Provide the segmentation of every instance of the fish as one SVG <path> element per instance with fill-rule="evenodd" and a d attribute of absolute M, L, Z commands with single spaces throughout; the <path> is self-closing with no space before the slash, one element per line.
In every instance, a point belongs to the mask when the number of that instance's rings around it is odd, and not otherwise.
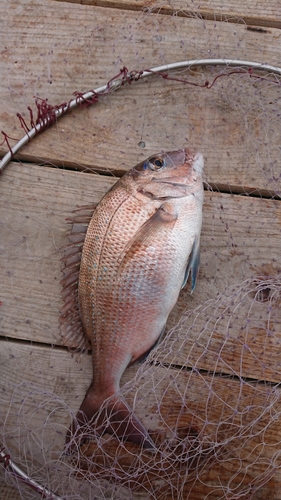
<path fill-rule="evenodd" d="M 83 426 L 95 422 L 95 429 L 101 435 L 107 432 L 121 440 L 134 442 L 147 450 L 155 451 L 156 447 L 148 432 L 120 393 L 120 380 L 126 368 L 137 361 L 142 361 L 160 341 L 164 333 L 167 319 L 177 300 L 180 292 L 190 277 L 192 293 L 196 284 L 200 258 L 200 237 L 202 221 L 203 189 L 202 176 L 204 161 L 201 153 L 193 153 L 187 148 L 175 151 L 156 154 L 143 161 L 125 173 L 105 195 L 97 206 L 89 207 L 93 213 L 91 217 L 78 214 L 73 220 L 73 229 L 64 259 L 63 297 L 65 304 L 61 312 L 61 331 L 64 343 L 71 348 L 92 349 L 93 378 L 76 416 L 66 436 L 66 447 L 73 441 L 83 438 Z"/>

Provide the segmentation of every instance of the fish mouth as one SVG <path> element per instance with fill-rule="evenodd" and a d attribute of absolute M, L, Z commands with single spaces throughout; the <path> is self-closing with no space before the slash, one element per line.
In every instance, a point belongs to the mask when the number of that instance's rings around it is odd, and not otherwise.
<path fill-rule="evenodd" d="M 204 160 L 201 153 L 194 153 L 188 148 L 183 148 L 179 150 L 163 153 L 159 153 L 159 156 L 165 156 L 166 160 L 163 166 L 165 167 L 167 177 L 164 176 L 160 178 L 152 176 L 151 180 L 157 183 L 168 184 L 175 186 L 185 187 L 192 172 L 198 175 L 201 175 L 204 167 Z M 141 162 L 129 171 L 128 170 L 128 175 L 132 176 L 135 180 L 140 175 L 145 174 L 143 166 L 145 163 L 158 155 L 154 155 L 149 158 L 145 162 Z M 196 180 L 194 177 L 193 182 Z M 162 171 L 162 168 L 158 169 Z"/>
<path fill-rule="evenodd" d="M 193 158 L 193 166 L 192 164 L 193 170 L 197 173 L 201 175 L 203 171 L 204 167 L 204 159 L 202 154 L 198 152 L 198 154 L 197 152 Z"/>
<path fill-rule="evenodd" d="M 172 175 L 169 177 L 161 178 L 152 177 L 153 182 L 167 185 L 181 189 L 186 192 L 190 189 L 194 189 L 194 183 L 202 174 L 204 166 L 204 161 L 203 157 L 201 153 L 192 154 L 189 149 L 184 149 L 180 151 L 185 154 L 185 160 L 182 165 L 186 163 L 191 166 L 191 169 L 185 173 L 188 175 L 176 177 L 178 176 Z M 193 174 L 192 182 L 190 182 L 190 170 L 195 174 L 195 178 Z"/>
<path fill-rule="evenodd" d="M 194 171 L 200 175 L 202 174 L 204 167 L 204 160 L 203 155 L 199 152 L 195 153 L 195 154 L 191 152 L 187 147 L 183 150 L 185 154 L 185 163 L 187 163 L 191 164 Z"/>
<path fill-rule="evenodd" d="M 170 161 L 175 167 L 179 166 L 183 166 L 186 164 L 190 165 L 195 172 L 200 175 L 202 174 L 204 167 L 204 161 L 203 156 L 200 152 L 194 153 L 188 148 L 183 148 L 183 149 L 170 153 L 166 153 Z M 182 182 L 178 181 L 181 183 L 185 183 L 185 178 L 182 178 Z M 169 180 L 169 178 L 166 179 Z"/>

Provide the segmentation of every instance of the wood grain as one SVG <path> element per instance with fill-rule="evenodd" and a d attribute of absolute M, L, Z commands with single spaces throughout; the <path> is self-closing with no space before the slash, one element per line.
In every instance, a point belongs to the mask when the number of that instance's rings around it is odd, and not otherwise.
<path fill-rule="evenodd" d="M 18 491 L 12 486 L 10 486 L 7 484 L 0 482 L 0 491 L 1 499 L 4 500 L 20 500 L 23 498 L 22 497 Z"/>
<path fill-rule="evenodd" d="M 103 176 L 95 177 L 95 182 L 90 186 L 87 182 L 91 177 L 57 169 L 11 164 L 1 178 L 2 195 L 1 200 L 2 221 L 1 226 L 2 267 L 1 272 L 2 298 L 1 335 L 50 343 L 60 343 L 58 332 L 58 311 L 62 304 L 60 296 L 61 265 L 59 248 L 67 243 L 66 235 L 69 229 L 66 219 L 77 206 L 85 204 L 87 200 L 98 201 L 115 180 Z"/>
<path fill-rule="evenodd" d="M 194 5 L 194 2 L 190 1 L 175 0 L 167 2 L 159 0 L 66 0 L 75 3 L 96 6 L 111 7 L 120 9 L 139 10 L 147 9 L 152 12 L 170 15 L 175 13 L 179 16 L 188 16 L 193 17 L 198 16 L 208 20 L 225 21 L 236 23 L 244 23 L 249 26 L 255 26 L 257 33 L 261 33 L 259 26 L 281 28 L 280 17 L 281 12 L 280 3 L 276 0 L 269 3 L 265 3 L 261 0 L 247 0 L 243 2 L 240 0 L 231 0 L 224 4 L 218 0 L 202 0 L 199 5 Z"/>
<path fill-rule="evenodd" d="M 202 152 L 206 160 L 206 180 L 213 185 L 233 191 L 266 190 L 280 194 L 280 160 L 279 149 L 281 129 L 280 116 L 280 87 L 265 81 L 256 81 L 240 74 L 218 80 L 212 89 L 208 90 L 161 79 L 153 79 L 126 86 L 91 108 L 75 110 L 23 149 L 21 157 L 38 163 L 47 162 L 57 165 L 67 165 L 87 171 L 103 171 L 114 170 L 120 174 L 145 157 L 159 150 L 170 150 L 187 145 Z M 280 31 L 273 28 L 259 35 L 246 29 L 244 25 L 168 16 L 95 7 L 95 23 L 91 14 L 94 7 L 58 2 L 41 2 L 39 6 L 25 0 L 19 4 L 10 3 L 6 14 L 5 45 L 0 62 L 1 73 L 10 77 L 1 84 L 0 129 L 12 137 L 21 137 L 22 132 L 15 114 L 19 111 L 28 123 L 29 117 L 27 107 L 32 106 L 35 114 L 34 95 L 48 99 L 50 104 L 57 105 L 70 99 L 74 91 L 85 91 L 106 83 L 125 65 L 131 70 L 139 70 L 168 62 L 205 57 L 239 58 L 268 63 L 274 65 L 280 64 Z M 211 82 L 221 69 L 208 70 L 201 68 L 184 76 L 196 83 Z M 3 144 L 1 152 L 7 149 Z"/>
<path fill-rule="evenodd" d="M 157 499 L 173 498 L 172 488 L 180 481 L 183 488 L 183 498 L 204 499 L 208 493 L 213 500 L 223 493 L 224 488 L 237 492 L 247 487 L 255 500 L 264 498 L 279 499 L 280 464 L 277 456 L 281 437 L 279 419 L 281 410 L 280 399 L 280 389 L 236 379 L 216 377 L 193 371 L 180 371 L 146 365 L 145 370 L 142 365 L 138 376 L 136 366 L 127 370 L 122 380 L 123 391 L 127 400 L 152 434 L 160 450 L 166 450 L 161 459 L 161 466 L 165 469 L 165 454 L 170 462 L 166 472 L 162 477 L 159 467 L 159 456 L 141 454 L 139 448 L 130 444 L 120 445 L 113 439 L 103 438 L 103 448 L 107 456 L 105 468 L 104 457 L 93 441 L 89 448 L 85 447 L 79 466 L 91 471 L 98 478 L 103 469 L 102 476 L 106 480 L 112 464 L 119 475 L 119 484 L 125 481 L 133 466 L 138 465 L 138 474 L 134 479 L 158 494 Z M 44 464 L 54 465 L 63 448 L 64 436 L 73 412 L 77 410 L 91 377 L 91 363 L 88 355 L 83 357 L 81 363 L 77 363 L 68 353 L 62 350 L 36 346 L 29 346 L 12 342 L 2 342 L 0 351 L 2 372 L 0 385 L 3 403 L 0 408 L 0 415 L 6 439 L 6 443 L 18 464 L 26 455 L 32 458 L 32 469 L 40 468 L 41 479 L 50 474 L 52 487 L 59 490 L 60 484 L 66 484 L 62 476 L 56 477 L 55 466 L 46 471 Z M 187 441 L 191 435 L 194 449 L 198 451 L 198 462 L 190 462 L 187 454 L 184 462 L 175 459 L 181 450 L 172 446 L 176 435 Z M 254 487 L 270 479 L 271 474 L 275 477 L 262 487 L 258 494 L 254 494 Z M 147 498 L 147 491 L 143 490 L 132 498 Z M 189 475 L 185 476 L 187 464 L 189 468 Z M 160 473 L 155 481 L 154 472 Z M 134 481 L 131 477 L 131 485 L 134 490 Z M 60 475 L 66 472 L 60 467 Z M 21 442 L 16 438 L 20 432 Z M 264 474 L 259 480 L 257 474 Z M 194 465 L 197 471 L 194 475 Z"/>
<path fill-rule="evenodd" d="M 185 323 L 180 332 L 175 332 L 159 357 L 165 362 L 233 373 L 262 380 L 280 381 L 281 322 L 278 285 L 281 270 L 280 253 L 280 234 L 281 206 L 280 201 L 206 192 L 203 213 L 203 221 L 201 252 L 201 266 L 197 288 L 191 297 L 188 285 L 182 292 L 178 302 L 168 321 L 168 328 L 172 328 L 187 311 L 200 307 Z M 1 274 L 2 296 L 1 334 L 8 337 L 57 345 L 61 343 L 58 324 L 59 310 L 62 305 L 60 280 L 61 276 L 60 248 L 67 243 L 66 234 L 69 228 L 66 219 L 77 206 L 99 201 L 101 197 L 114 182 L 113 178 L 38 166 L 12 163 L 1 178 L 2 195 L 0 200 L 2 213 L 1 240 Z M 246 296 L 240 284 L 247 279 L 254 280 L 256 275 L 272 278 L 272 300 L 266 301 L 255 300 L 254 290 Z M 225 297 L 216 311 L 216 300 L 220 293 Z M 232 308 L 233 296 L 238 302 L 236 308 Z"/>
<path fill-rule="evenodd" d="M 65 432 L 78 408 L 92 377 L 90 355 L 77 363 L 61 345 L 58 323 L 61 287 L 60 247 L 66 243 L 67 219 L 75 206 L 99 200 L 116 179 L 109 176 L 95 176 L 92 172 L 121 174 L 142 159 L 159 150 L 171 150 L 187 145 L 204 153 L 206 182 L 224 193 L 205 193 L 201 267 L 197 287 L 193 297 L 185 287 L 169 320 L 168 329 L 181 322 L 152 354 L 148 364 L 126 370 L 122 380 L 123 393 L 159 446 L 170 449 L 176 436 L 188 441 L 191 434 L 202 451 L 206 442 L 212 452 L 199 456 L 197 480 L 192 473 L 192 461 L 179 462 L 178 456 L 172 456 L 173 470 L 162 455 L 161 463 L 168 473 L 163 476 L 151 461 L 128 443 L 126 447 L 104 437 L 102 455 L 94 443 L 85 449 L 79 467 L 96 474 L 105 463 L 113 464 L 122 484 L 134 467 L 139 466 L 138 480 L 151 491 L 157 491 L 157 500 L 182 497 L 191 500 L 246 497 L 255 500 L 280 500 L 280 388 L 273 385 L 280 382 L 281 331 L 280 294 L 280 239 L 281 205 L 277 199 L 281 192 L 280 163 L 280 85 L 237 73 L 229 77 L 220 78 L 210 90 L 156 78 L 128 85 L 89 108 L 75 110 L 29 144 L 19 157 L 34 164 L 11 163 L 1 178 L 0 211 L 0 434 L 16 461 L 47 484 L 51 465 L 59 457 L 64 445 Z M 257 0 L 203 0 L 196 6 L 189 0 L 85 0 L 70 2 L 0 0 L 3 14 L 0 21 L 3 44 L 0 49 L 1 97 L 0 126 L 10 137 L 19 138 L 24 134 L 15 115 L 20 112 L 29 124 L 28 105 L 35 114 L 34 95 L 56 105 L 68 101 L 75 91 L 85 91 L 104 84 L 125 66 L 132 70 L 139 70 L 169 62 L 206 57 L 244 59 L 280 66 L 280 2 Z M 216 68 L 199 68 L 181 75 L 196 84 L 211 83 L 220 70 Z M 55 475 L 50 486 L 58 490 L 65 476 L 71 494 L 71 481 L 62 467 Z M 0 473 L 0 498 L 17 498 L 15 493 L 3 486 L 4 474 Z M 148 498 L 147 490 L 127 494 L 134 500 Z M 269 199 L 230 195 L 251 192 Z M 7 145 L 1 144 L 0 155 L 7 151 Z M 28 499 L 29 488 L 20 489 Z M 102 479 L 108 478 L 108 468 L 103 471 Z M 150 474 L 142 474 L 150 462 Z"/>

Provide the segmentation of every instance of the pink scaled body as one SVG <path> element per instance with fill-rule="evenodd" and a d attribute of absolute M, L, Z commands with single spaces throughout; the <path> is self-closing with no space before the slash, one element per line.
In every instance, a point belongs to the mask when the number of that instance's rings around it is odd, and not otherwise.
<path fill-rule="evenodd" d="M 146 448 L 154 449 L 154 444 L 146 430 L 118 393 L 121 376 L 128 365 L 145 356 L 159 340 L 164 331 L 168 316 L 190 274 L 192 290 L 195 286 L 199 263 L 200 234 L 202 218 L 203 186 L 202 181 L 203 159 L 200 154 L 193 155 L 186 149 L 153 156 L 127 172 L 104 197 L 95 210 L 88 226 L 83 248 L 78 283 L 78 308 L 84 332 L 91 346 L 93 361 L 93 379 L 67 437 L 67 443 L 73 434 L 79 435 L 79 429 L 98 414 L 100 432 L 110 432 L 122 439 L 127 439 L 141 444 Z M 67 306 L 62 318 L 62 328 L 67 326 Z M 103 412 L 99 412 L 100 406 L 110 397 Z"/>

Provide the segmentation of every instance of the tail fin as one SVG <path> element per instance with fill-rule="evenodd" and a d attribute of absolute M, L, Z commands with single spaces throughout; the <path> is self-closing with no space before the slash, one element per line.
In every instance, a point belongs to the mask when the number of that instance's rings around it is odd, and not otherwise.
<path fill-rule="evenodd" d="M 90 387 L 74 420 L 66 436 L 66 441 L 67 449 L 72 452 L 78 446 L 89 439 L 93 439 L 95 434 L 101 435 L 107 432 L 116 436 L 121 440 L 127 440 L 140 445 L 144 448 L 151 451 L 156 451 L 155 445 L 147 431 L 132 411 L 125 401 L 116 395 L 109 398 L 100 412 L 101 402 L 91 395 L 91 387 Z M 95 423 L 95 432 L 90 426 Z"/>

